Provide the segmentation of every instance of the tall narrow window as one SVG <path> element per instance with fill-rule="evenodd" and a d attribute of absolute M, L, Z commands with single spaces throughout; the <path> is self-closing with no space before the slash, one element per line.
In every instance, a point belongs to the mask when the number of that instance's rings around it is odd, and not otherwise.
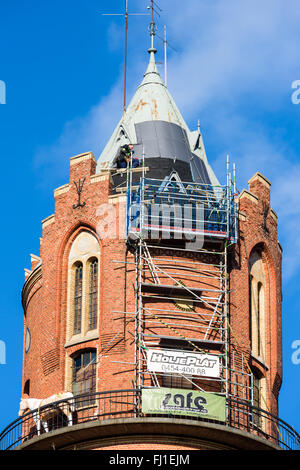
<path fill-rule="evenodd" d="M 255 407 L 259 408 L 260 406 L 260 382 L 258 377 L 254 372 L 253 377 L 253 403 Z"/>
<path fill-rule="evenodd" d="M 98 298 L 98 259 L 94 259 L 90 262 L 89 269 L 89 322 L 88 329 L 91 330 L 96 329 L 97 325 L 97 320 Z"/>
<path fill-rule="evenodd" d="M 261 425 L 261 414 L 259 410 L 256 410 L 262 407 L 261 406 L 261 383 L 260 379 L 256 373 L 253 373 L 253 406 L 255 407 L 253 411 L 253 421 L 255 425 L 260 427 Z"/>
<path fill-rule="evenodd" d="M 88 395 L 78 400 L 77 401 L 77 407 L 87 406 L 94 403 L 95 399 L 94 395 L 96 391 L 96 350 L 89 350 L 80 353 L 73 358 L 73 374 L 72 389 L 74 396 L 79 395 L 86 394 Z"/>
<path fill-rule="evenodd" d="M 261 356 L 261 332 L 262 324 L 261 320 L 262 308 L 263 308 L 262 301 L 263 286 L 261 282 L 259 282 L 257 288 L 257 333 L 258 341 L 257 348 L 258 356 Z"/>
<path fill-rule="evenodd" d="M 253 286 L 254 284 L 252 275 L 250 275 L 249 280 L 249 332 L 250 338 L 251 350 L 253 350 L 253 333 L 254 329 L 253 320 Z"/>
<path fill-rule="evenodd" d="M 249 301 L 250 319 L 250 334 L 251 348 L 252 352 L 255 356 L 265 360 L 266 346 L 266 325 L 265 298 L 264 289 L 265 281 L 264 268 L 260 252 L 254 251 L 250 257 L 250 297 Z"/>
<path fill-rule="evenodd" d="M 75 275 L 74 298 L 74 334 L 79 334 L 81 331 L 82 305 L 82 287 L 83 273 L 83 269 L 82 262 L 75 267 Z"/>
<path fill-rule="evenodd" d="M 25 383 L 24 387 L 24 391 L 23 392 L 29 396 L 30 394 L 30 379 L 28 379 Z"/>

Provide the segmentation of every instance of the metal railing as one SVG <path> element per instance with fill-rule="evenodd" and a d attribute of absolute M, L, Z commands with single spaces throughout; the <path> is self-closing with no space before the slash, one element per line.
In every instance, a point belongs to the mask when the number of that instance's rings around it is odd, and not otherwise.
<path fill-rule="evenodd" d="M 118 390 L 77 396 L 65 400 L 61 400 L 28 412 L 5 428 L 0 435 L 0 450 L 8 450 L 46 433 L 50 433 L 57 429 L 66 428 L 73 425 L 88 422 L 122 418 L 134 418 L 152 417 L 167 418 L 174 417 L 180 419 L 213 423 L 222 425 L 226 428 L 234 428 L 260 437 L 284 450 L 300 450 L 300 435 L 289 425 L 274 415 L 262 409 L 251 406 L 248 402 L 242 400 L 229 398 L 226 403 L 227 417 L 225 423 L 203 417 L 166 414 L 142 414 L 141 397 L 141 390 L 135 389 L 129 390 Z"/>

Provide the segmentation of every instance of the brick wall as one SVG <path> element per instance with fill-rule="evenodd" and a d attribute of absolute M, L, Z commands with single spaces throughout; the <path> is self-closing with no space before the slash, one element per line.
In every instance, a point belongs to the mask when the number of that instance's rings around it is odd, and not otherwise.
<path fill-rule="evenodd" d="M 277 217 L 270 205 L 270 184 L 267 179 L 257 172 L 249 181 L 249 191 L 243 190 L 239 197 L 239 208 L 240 212 L 239 223 L 239 240 L 235 250 L 230 277 L 231 299 L 231 323 L 235 336 L 232 341 L 243 350 L 249 365 L 255 367 L 267 381 L 267 388 L 266 397 L 270 411 L 277 413 L 277 397 L 272 390 L 278 390 L 278 386 L 281 382 L 282 372 L 281 325 L 281 265 L 282 253 L 277 237 Z M 264 266 L 266 283 L 265 294 L 266 329 L 266 356 L 265 365 L 251 357 L 249 322 L 249 258 L 254 249 L 260 249 Z"/>

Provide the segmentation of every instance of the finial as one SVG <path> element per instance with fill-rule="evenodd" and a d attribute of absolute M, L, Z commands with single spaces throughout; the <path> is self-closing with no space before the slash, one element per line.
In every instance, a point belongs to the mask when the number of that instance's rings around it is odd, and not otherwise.
<path fill-rule="evenodd" d="M 155 11 L 154 5 L 161 11 L 162 11 L 158 5 L 153 1 L 155 0 L 151 0 L 151 6 L 148 6 L 147 9 L 151 9 L 151 21 L 150 25 L 148 29 L 150 33 L 151 42 L 151 46 L 148 50 L 149 53 L 153 52 L 154 53 L 158 52 L 154 46 L 154 37 L 156 33 L 157 28 L 154 19 L 154 12 L 159 16 L 160 16 L 156 9 Z"/>

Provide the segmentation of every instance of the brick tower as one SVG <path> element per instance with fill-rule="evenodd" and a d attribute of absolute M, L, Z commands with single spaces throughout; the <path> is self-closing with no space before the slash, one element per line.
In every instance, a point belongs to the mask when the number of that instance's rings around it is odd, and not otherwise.
<path fill-rule="evenodd" d="M 31 269 L 26 271 L 22 297 L 24 312 L 24 348 L 22 397 L 19 419 L 0 434 L 1 448 L 50 449 L 250 449 L 297 448 L 300 442 L 298 433 L 278 418 L 278 396 L 282 379 L 281 325 L 281 248 L 277 238 L 277 217 L 270 204 L 270 181 L 258 172 L 249 181 L 249 188 L 237 194 L 234 169 L 228 159 L 224 169 L 227 173 L 226 185 L 221 186 L 208 162 L 200 130 L 190 131 L 157 71 L 152 40 L 149 63 L 142 82 L 98 160 L 89 152 L 70 158 L 70 181 L 54 191 L 55 212 L 42 221 L 40 256 L 31 255 Z M 124 168 L 118 159 L 120 148 L 133 144 Z"/>

